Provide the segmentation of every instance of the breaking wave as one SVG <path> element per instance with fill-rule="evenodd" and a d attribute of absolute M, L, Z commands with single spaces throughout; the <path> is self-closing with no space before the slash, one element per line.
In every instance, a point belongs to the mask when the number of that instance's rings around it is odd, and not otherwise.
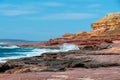
<path fill-rule="evenodd" d="M 64 44 L 60 46 L 60 49 L 46 49 L 32 48 L 23 48 L 13 45 L 15 46 L 0 46 L 0 62 L 6 62 L 6 60 L 10 59 L 14 59 L 26 57 L 29 57 L 41 55 L 42 53 L 51 52 L 62 52 L 72 50 L 79 50 L 79 47 L 73 44 L 64 43 Z"/>
<path fill-rule="evenodd" d="M 60 50 L 63 51 L 75 50 L 79 50 L 79 47 L 73 44 L 65 43 L 64 44 L 60 46 Z"/>
<path fill-rule="evenodd" d="M 21 47 L 15 46 L 0 46 L 0 49 L 12 49 L 19 48 Z"/>

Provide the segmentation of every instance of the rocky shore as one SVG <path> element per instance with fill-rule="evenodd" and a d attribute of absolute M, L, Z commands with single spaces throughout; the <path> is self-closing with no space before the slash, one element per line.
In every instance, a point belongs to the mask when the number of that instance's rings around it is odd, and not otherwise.
<path fill-rule="evenodd" d="M 1 74 L 0 75 L 0 79 L 5 80 L 15 80 L 19 77 L 20 80 L 119 80 L 120 78 L 120 55 L 119 51 L 117 52 L 113 52 L 112 50 L 113 48 L 119 49 L 115 47 L 112 48 L 105 49 L 103 50 L 92 50 L 87 48 L 87 50 L 75 50 L 66 52 L 50 53 L 45 53 L 40 56 L 36 56 L 34 57 L 17 59 L 13 60 L 9 60 L 5 63 L 0 65 L 0 70 Z M 5 74 L 2 74 L 3 73 Z M 26 77 L 27 76 L 29 77 Z"/>
<path fill-rule="evenodd" d="M 0 66 L 0 80 L 120 80 L 120 32 L 120 13 L 110 13 L 101 19 L 92 24 L 91 26 L 93 30 L 89 32 L 79 32 L 75 34 L 72 34 L 68 33 L 63 35 L 62 38 L 58 38 L 50 39 L 49 41 L 32 44 L 15 44 L 21 47 L 49 48 L 53 49 L 55 48 L 59 48 L 60 45 L 64 43 L 70 43 L 79 46 L 80 50 L 73 50 L 66 52 L 60 52 L 44 53 L 41 55 L 27 58 L 23 58 L 11 60 L 9 60 L 5 63 L 1 63 Z"/>
<path fill-rule="evenodd" d="M 77 51 L 62 52 L 54 53 L 45 53 L 40 56 L 37 56 L 28 58 L 24 58 L 12 60 L 9 60 L 5 63 L 0 65 L 0 72 L 9 73 L 16 73 L 33 72 L 44 72 L 48 71 L 52 72 L 61 71 L 66 71 L 68 67 L 69 68 L 92 68 L 107 67 L 120 66 L 120 62 L 119 57 L 120 59 L 120 54 L 118 53 L 119 54 L 111 53 L 112 54 L 108 53 L 102 53 L 98 51 L 92 51 L 86 50 L 82 51 L 81 50 Z"/>

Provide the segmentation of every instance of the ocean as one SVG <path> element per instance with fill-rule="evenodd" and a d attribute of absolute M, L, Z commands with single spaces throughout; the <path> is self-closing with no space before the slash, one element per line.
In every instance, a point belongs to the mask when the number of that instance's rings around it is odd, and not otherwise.
<path fill-rule="evenodd" d="M 6 46 L 2 44 L 1 46 L 0 44 L 0 63 L 6 62 L 8 59 L 15 59 L 27 57 L 37 56 L 43 54 L 41 53 L 52 52 L 63 52 L 71 50 L 79 50 L 78 46 L 77 46 L 73 44 L 64 43 L 64 44 L 60 46 L 60 49 L 46 49 L 32 48 L 24 48 L 16 46 L 17 45 Z"/>

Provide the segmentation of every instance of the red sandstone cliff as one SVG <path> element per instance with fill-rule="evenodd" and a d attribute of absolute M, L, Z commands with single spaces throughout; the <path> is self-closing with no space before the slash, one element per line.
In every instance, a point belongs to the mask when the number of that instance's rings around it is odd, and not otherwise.
<path fill-rule="evenodd" d="M 91 24 L 91 26 L 92 30 L 89 32 L 78 32 L 75 34 L 71 34 L 69 33 L 63 34 L 61 38 L 55 38 L 51 39 L 47 42 L 38 43 L 29 45 L 27 45 L 28 47 L 33 45 L 33 47 L 49 46 L 57 46 L 64 43 L 73 43 L 77 45 L 96 45 L 104 43 L 111 43 L 115 40 L 120 40 L 120 12 L 116 12 L 118 13 L 112 13 L 108 14 L 102 18 L 95 22 Z M 24 46 L 26 46 L 25 44 Z"/>
<path fill-rule="evenodd" d="M 75 34 L 68 34 L 70 33 L 65 34 L 60 38 L 58 38 L 50 39 L 49 43 L 52 45 L 55 45 L 60 44 L 65 42 L 70 43 L 74 43 L 78 45 L 93 44 L 100 44 L 104 42 L 112 42 L 112 40 L 120 39 L 120 14 L 119 12 L 117 13 L 111 13 L 102 18 L 94 23 L 91 24 L 92 30 L 93 31 L 87 32 L 79 32 Z"/>

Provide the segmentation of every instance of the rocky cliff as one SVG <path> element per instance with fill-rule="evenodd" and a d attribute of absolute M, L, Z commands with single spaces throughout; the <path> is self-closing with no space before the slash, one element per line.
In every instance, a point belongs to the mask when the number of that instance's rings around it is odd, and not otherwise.
<path fill-rule="evenodd" d="M 58 38 L 50 39 L 49 43 L 51 44 L 49 45 L 55 45 L 60 44 L 65 42 L 70 43 L 74 43 L 78 45 L 83 45 L 88 44 L 86 45 L 91 44 L 97 44 L 112 42 L 112 40 L 120 39 L 120 12 L 115 12 L 117 13 L 112 13 L 108 14 L 99 20 L 94 23 L 91 24 L 92 31 L 88 32 L 79 32 L 75 34 L 71 34 L 69 33 L 65 34 L 60 38 Z"/>
<path fill-rule="evenodd" d="M 38 44 L 25 45 L 21 45 L 19 46 L 30 47 L 28 46 L 32 47 L 30 46 L 35 47 L 39 47 L 43 46 L 41 47 L 45 46 L 49 47 L 54 46 L 53 48 L 60 45 L 64 43 L 72 43 L 80 46 L 81 45 L 99 45 L 103 43 L 111 43 L 115 40 L 120 40 L 120 12 L 115 12 L 117 13 L 112 13 L 108 14 L 102 18 L 95 22 L 91 24 L 91 26 L 92 30 L 88 32 L 78 32 L 74 34 L 69 33 L 63 34 L 61 38 L 55 38 L 51 39 L 47 42 L 37 43 Z"/>
<path fill-rule="evenodd" d="M 103 30 L 101 31 L 106 30 L 110 30 L 108 31 L 113 30 L 120 28 L 120 13 L 111 13 L 109 14 L 97 21 L 91 25 L 94 31 L 95 30 Z"/>
<path fill-rule="evenodd" d="M 106 35 L 106 36 L 111 35 L 115 35 L 113 34 L 118 35 L 120 34 L 120 13 L 111 13 L 109 14 L 97 21 L 91 25 L 91 26 L 93 30 L 90 32 L 93 32 L 97 34 L 100 34 L 95 36 L 103 35 Z M 115 34 L 116 33 L 118 34 Z M 109 35 L 107 35 L 107 34 L 108 34 Z"/>

